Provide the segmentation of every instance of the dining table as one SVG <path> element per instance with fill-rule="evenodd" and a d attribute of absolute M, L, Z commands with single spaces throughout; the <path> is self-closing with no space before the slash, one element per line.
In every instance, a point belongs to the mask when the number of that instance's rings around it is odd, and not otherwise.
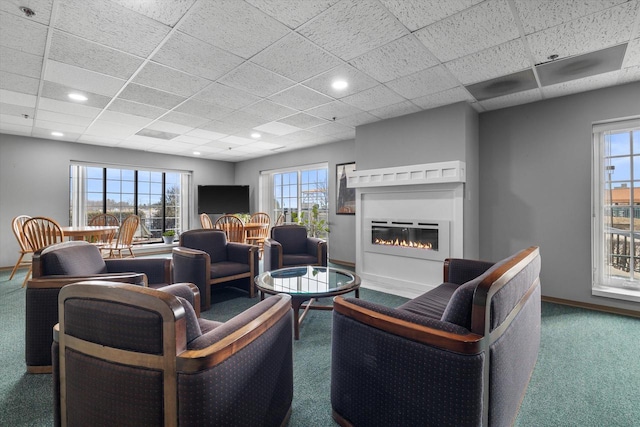
<path fill-rule="evenodd" d="M 61 229 L 65 237 L 69 237 L 71 241 L 72 240 L 91 240 L 92 237 L 97 237 L 110 234 L 118 230 L 120 228 L 117 226 L 62 226 Z"/>

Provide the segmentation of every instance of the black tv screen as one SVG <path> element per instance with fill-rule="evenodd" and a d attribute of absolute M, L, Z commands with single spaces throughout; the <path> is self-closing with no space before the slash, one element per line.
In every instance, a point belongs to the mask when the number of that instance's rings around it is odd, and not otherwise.
<path fill-rule="evenodd" d="M 249 185 L 200 185 L 198 188 L 198 213 L 217 214 L 250 213 L 250 206 Z"/>

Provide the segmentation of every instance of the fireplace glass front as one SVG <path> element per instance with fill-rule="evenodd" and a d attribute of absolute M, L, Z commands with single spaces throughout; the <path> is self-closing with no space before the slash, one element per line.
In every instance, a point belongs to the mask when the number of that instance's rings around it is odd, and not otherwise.
<path fill-rule="evenodd" d="M 371 226 L 371 245 L 377 245 L 438 251 L 438 224 L 392 221 L 372 221 Z"/>

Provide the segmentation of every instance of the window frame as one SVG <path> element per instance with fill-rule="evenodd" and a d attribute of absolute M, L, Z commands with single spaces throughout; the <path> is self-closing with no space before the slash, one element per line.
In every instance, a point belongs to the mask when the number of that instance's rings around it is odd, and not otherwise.
<path fill-rule="evenodd" d="M 640 150 L 634 150 L 634 142 L 636 147 L 640 147 L 640 141 L 634 141 L 634 133 L 640 132 L 640 116 L 626 118 L 602 122 L 593 123 L 592 130 L 592 229 L 592 295 L 631 301 L 640 302 L 640 272 L 632 270 L 640 254 L 635 253 L 636 245 L 640 243 L 640 236 L 634 239 L 633 236 L 638 236 L 638 230 L 634 230 L 633 221 L 635 206 L 634 201 L 640 189 L 640 179 L 634 179 L 634 159 L 640 159 Z M 614 256 L 607 251 L 607 235 L 613 236 L 613 230 L 607 231 L 606 218 L 611 217 L 606 215 L 607 211 L 612 212 L 614 206 L 619 206 L 623 209 L 628 209 L 630 218 L 629 231 L 615 234 L 622 235 L 627 235 L 631 242 L 629 246 L 630 268 L 629 279 L 621 275 L 610 274 L 610 266 L 606 261 L 608 257 Z M 606 139 L 608 135 L 625 133 L 630 132 L 629 141 L 629 154 L 606 155 Z M 613 179 L 613 169 L 608 169 L 608 163 L 614 159 L 628 159 L 629 173 L 628 179 Z M 628 182 L 630 186 L 629 195 L 629 203 L 624 205 L 615 205 L 613 196 L 614 185 Z M 640 176 L 639 171 L 635 171 L 636 176 Z M 607 202 L 607 192 L 611 201 Z"/>

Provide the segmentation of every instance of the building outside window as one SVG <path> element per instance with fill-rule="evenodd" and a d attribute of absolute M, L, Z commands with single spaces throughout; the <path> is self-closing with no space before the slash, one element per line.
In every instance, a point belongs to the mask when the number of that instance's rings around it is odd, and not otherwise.
<path fill-rule="evenodd" d="M 75 226 L 86 225 L 97 215 L 107 213 L 116 216 L 121 223 L 128 215 L 135 214 L 140 217 L 140 225 L 136 233 L 136 241 L 141 242 L 151 242 L 160 241 L 163 231 L 173 230 L 177 233 L 189 229 L 189 212 L 191 188 L 191 172 L 153 170 L 84 164 L 72 164 L 70 168 L 70 223 Z"/>
<path fill-rule="evenodd" d="M 594 147 L 593 174 L 593 236 L 592 240 L 593 264 L 593 294 L 603 296 L 640 301 L 640 118 L 594 125 L 593 132 Z"/>

